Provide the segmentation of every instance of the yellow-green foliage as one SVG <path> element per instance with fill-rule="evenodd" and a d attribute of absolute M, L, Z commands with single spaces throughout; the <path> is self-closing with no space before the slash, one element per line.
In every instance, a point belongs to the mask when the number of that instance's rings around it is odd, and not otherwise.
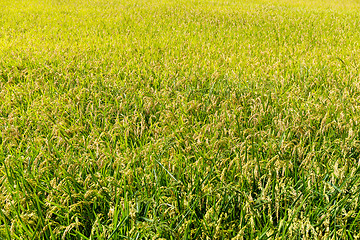
<path fill-rule="evenodd" d="M 360 5 L 358 1 L 306 0 L 211 1 L 131 0 L 0 0 L 0 239 L 268 239 L 345 239 L 358 239 L 360 235 L 360 128 L 360 80 L 359 76 L 360 36 Z"/>

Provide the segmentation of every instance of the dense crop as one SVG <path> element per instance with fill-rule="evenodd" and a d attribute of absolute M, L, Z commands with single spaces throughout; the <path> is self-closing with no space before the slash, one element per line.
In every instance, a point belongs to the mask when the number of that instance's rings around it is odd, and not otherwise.
<path fill-rule="evenodd" d="M 79 1 L 55 0 L 0 0 L 0 239 L 265 239 L 269 238 L 316 239 L 360 238 L 360 86 L 359 68 L 360 44 L 360 5 L 355 1 L 250 1 L 92 0 Z"/>

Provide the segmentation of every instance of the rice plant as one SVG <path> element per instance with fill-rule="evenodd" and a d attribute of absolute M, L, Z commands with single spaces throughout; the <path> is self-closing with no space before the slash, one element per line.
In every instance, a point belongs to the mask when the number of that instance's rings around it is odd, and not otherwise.
<path fill-rule="evenodd" d="M 0 171 L 0 239 L 293 239 L 360 239 L 360 77 L 359 73 L 360 39 L 360 5 L 359 1 L 305 0 L 216 0 L 73 0 L 0 0 Z"/>

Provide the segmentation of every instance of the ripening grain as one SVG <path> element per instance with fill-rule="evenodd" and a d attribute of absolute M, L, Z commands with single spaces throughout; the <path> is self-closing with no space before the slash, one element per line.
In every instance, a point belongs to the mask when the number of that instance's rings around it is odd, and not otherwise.
<path fill-rule="evenodd" d="M 183 0 L 179 1 L 165 0 L 74 0 L 0 0 L 0 171 L 0 239 L 276 239 L 360 239 L 360 82 L 359 67 L 360 45 L 360 4 L 356 1 L 287 0 L 227 1 Z"/>

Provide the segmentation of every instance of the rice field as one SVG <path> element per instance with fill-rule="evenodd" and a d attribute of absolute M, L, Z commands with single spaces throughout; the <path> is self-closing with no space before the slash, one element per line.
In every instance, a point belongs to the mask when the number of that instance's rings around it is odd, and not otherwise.
<path fill-rule="evenodd" d="M 310 239 L 360 239 L 360 2 L 355 0 L 214 0 L 0 0 L 0 239 Z"/>

